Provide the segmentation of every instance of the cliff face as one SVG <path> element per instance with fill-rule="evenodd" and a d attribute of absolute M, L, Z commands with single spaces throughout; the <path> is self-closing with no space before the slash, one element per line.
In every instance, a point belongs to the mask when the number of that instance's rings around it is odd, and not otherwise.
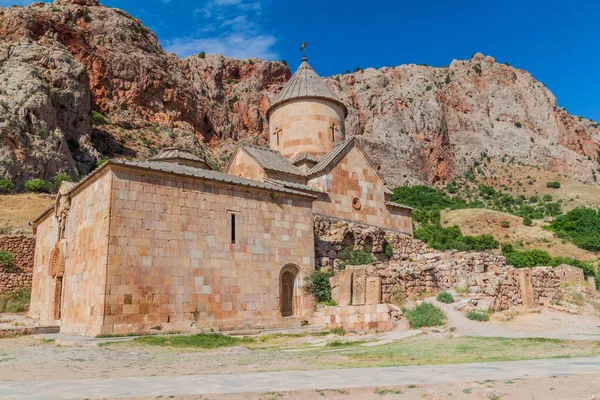
<path fill-rule="evenodd" d="M 269 101 L 290 77 L 289 68 L 281 63 L 255 59 L 235 60 L 216 55 L 196 56 L 180 59 L 163 51 L 153 33 L 123 11 L 99 6 L 96 0 L 58 0 L 53 4 L 36 3 L 26 7 L 0 8 L 0 174 L 9 177 L 18 185 L 32 177 L 50 179 L 63 170 L 78 178 L 92 170 L 101 156 L 146 158 L 163 146 L 185 146 L 223 166 L 237 140 L 266 144 L 268 129 L 265 114 Z M 496 63 L 489 57 L 477 55 L 470 60 L 454 62 L 443 68 L 408 65 L 336 76 L 325 80 L 349 107 L 348 133 L 357 136 L 391 184 L 443 182 L 464 171 L 485 151 L 490 157 L 514 157 L 517 161 L 572 175 L 582 180 L 592 181 L 592 169 L 598 169 L 597 150 L 600 146 L 600 128 L 593 122 L 573 117 L 558 107 L 551 93 L 524 71 Z"/>

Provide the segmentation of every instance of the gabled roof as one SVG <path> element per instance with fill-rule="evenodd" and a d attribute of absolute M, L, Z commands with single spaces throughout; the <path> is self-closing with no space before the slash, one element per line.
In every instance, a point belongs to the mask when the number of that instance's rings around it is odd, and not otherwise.
<path fill-rule="evenodd" d="M 191 162 L 188 164 L 202 164 L 211 169 L 213 168 L 203 159 L 195 155 L 189 151 L 183 149 L 171 147 L 162 149 L 158 154 L 154 156 L 149 159 L 151 161 L 165 161 L 163 162 L 172 161 L 186 161 Z"/>
<path fill-rule="evenodd" d="M 280 192 L 305 196 L 314 197 L 305 193 L 284 188 L 280 186 L 239 177 L 229 175 L 225 173 L 182 165 L 170 163 L 153 161 L 136 161 L 112 160 L 108 162 L 112 165 L 121 165 L 125 166 L 175 174 L 209 180 L 243 186 Z"/>
<path fill-rule="evenodd" d="M 304 161 L 308 161 L 316 163 L 320 162 L 319 161 L 319 159 L 315 156 L 309 153 L 305 152 L 296 158 L 293 162 L 294 165 L 296 165 Z"/>
<path fill-rule="evenodd" d="M 309 176 L 317 174 L 325 170 L 330 166 L 339 160 L 339 159 L 344 153 L 354 142 L 354 137 L 335 143 L 333 149 L 326 154 L 308 173 Z"/>
<path fill-rule="evenodd" d="M 293 182 L 278 180 L 272 179 L 267 177 L 264 181 L 266 182 L 292 189 L 311 192 L 319 194 L 327 194 L 324 191 L 305 185 Z"/>
<path fill-rule="evenodd" d="M 310 179 L 316 175 L 320 174 L 328 170 L 343 159 L 351 147 L 356 147 L 364 157 L 366 161 L 370 166 L 372 170 L 385 186 L 385 180 L 377 170 L 368 156 L 358 144 L 353 136 L 351 138 L 335 143 L 333 149 L 328 153 L 307 173 L 307 177 Z"/>
<path fill-rule="evenodd" d="M 267 148 L 254 145 L 246 145 L 239 145 L 245 151 L 265 170 L 300 176 L 306 175 L 297 167 L 293 164 L 278 151 Z"/>
<path fill-rule="evenodd" d="M 323 81 L 304 58 L 301 64 L 290 80 L 286 83 L 281 91 L 271 103 L 271 105 L 267 111 L 267 116 L 269 116 L 271 111 L 277 106 L 292 100 L 302 98 L 315 98 L 329 100 L 337 103 L 342 106 L 346 117 L 348 113 L 347 108 L 338 97 Z"/>

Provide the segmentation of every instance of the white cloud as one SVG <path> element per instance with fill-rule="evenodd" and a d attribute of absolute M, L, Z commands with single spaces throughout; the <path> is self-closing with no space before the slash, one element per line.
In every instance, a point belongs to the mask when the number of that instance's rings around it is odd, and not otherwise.
<path fill-rule="evenodd" d="M 222 54 L 229 57 L 238 58 L 256 57 L 266 59 L 278 59 L 278 54 L 273 48 L 277 39 L 271 34 L 264 32 L 260 22 L 260 18 L 264 4 L 267 0 L 210 0 L 201 7 L 195 10 L 195 15 L 204 19 L 193 36 L 174 38 L 165 42 L 165 49 L 170 52 L 175 52 L 179 57 L 184 57 L 201 52 Z"/>
<path fill-rule="evenodd" d="M 24 6 L 32 3 L 38 0 L 0 0 L 0 7 L 8 7 L 12 5 L 17 5 Z"/>
<path fill-rule="evenodd" d="M 270 35 L 247 36 L 236 34 L 230 34 L 225 36 L 195 39 L 191 38 L 176 39 L 169 42 L 166 46 L 166 51 L 175 53 L 181 57 L 186 57 L 203 51 L 209 53 L 222 54 L 229 57 L 241 59 L 256 57 L 263 59 L 275 59 L 279 56 L 271 49 L 276 41 L 274 37 Z"/>

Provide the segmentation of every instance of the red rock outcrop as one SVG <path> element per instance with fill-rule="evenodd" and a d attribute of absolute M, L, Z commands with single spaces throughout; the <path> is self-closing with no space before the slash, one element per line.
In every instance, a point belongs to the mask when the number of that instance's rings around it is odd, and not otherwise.
<path fill-rule="evenodd" d="M 120 10 L 103 7 L 94 0 L 57 0 L 54 4 L 36 3 L 26 7 L 0 8 L 0 82 L 8 82 L 0 88 L 0 175 L 12 178 L 19 188 L 24 180 L 34 177 L 51 179 L 62 170 L 77 178 L 88 173 L 102 156 L 145 158 L 163 146 L 185 146 L 223 166 L 238 140 L 266 144 L 268 130 L 265 112 L 271 99 L 292 74 L 285 64 L 255 59 L 235 60 L 216 55 L 198 55 L 182 59 L 164 52 L 155 35 L 134 18 Z M 358 137 L 390 184 L 444 182 L 465 171 L 482 152 L 491 157 L 510 157 L 592 183 L 592 169 L 599 169 L 597 150 L 600 146 L 600 127 L 592 121 L 573 117 L 559 107 L 551 93 L 525 71 L 496 63 L 492 58 L 477 54 L 471 60 L 455 61 L 443 68 L 409 65 L 328 77 L 325 81 L 349 107 L 348 132 Z M 96 123 L 92 125 L 92 110 L 103 115 L 96 114 Z"/>

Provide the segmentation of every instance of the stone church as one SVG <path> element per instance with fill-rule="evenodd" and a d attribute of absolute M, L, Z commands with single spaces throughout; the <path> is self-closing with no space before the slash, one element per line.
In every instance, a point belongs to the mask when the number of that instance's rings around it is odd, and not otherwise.
<path fill-rule="evenodd" d="M 353 138 L 346 138 L 345 123 L 347 108 L 323 82 L 304 58 L 298 70 L 273 101 L 267 113 L 270 129 L 269 148 L 250 145 L 238 145 L 224 174 L 213 170 L 205 161 L 182 149 L 166 149 L 147 161 L 111 160 L 79 183 L 62 185 L 54 205 L 35 221 L 34 228 L 37 236 L 30 316 L 44 323 L 61 325 L 61 333 L 87 335 L 233 329 L 301 326 L 314 313 L 314 302 L 303 291 L 304 279 L 315 270 L 314 217 L 323 216 L 377 227 L 412 236 L 411 210 L 391 202 L 391 192 L 369 158 Z"/>

